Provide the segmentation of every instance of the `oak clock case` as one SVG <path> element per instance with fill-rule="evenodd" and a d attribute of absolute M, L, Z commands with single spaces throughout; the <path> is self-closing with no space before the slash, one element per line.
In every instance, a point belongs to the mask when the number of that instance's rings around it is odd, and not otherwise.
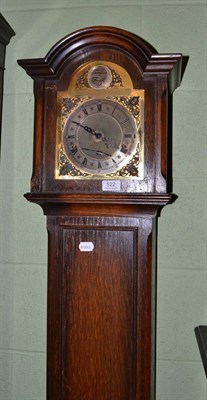
<path fill-rule="evenodd" d="M 136 35 L 120 29 L 111 27 L 89 27 L 68 35 L 52 47 L 45 58 L 17 61 L 34 81 L 35 107 L 33 172 L 31 182 L 31 191 L 25 195 L 28 200 L 41 206 L 47 218 L 48 242 L 47 366 L 47 400 L 155 400 L 156 243 L 157 217 L 164 206 L 173 201 L 174 197 L 171 191 L 171 128 L 170 121 L 172 93 L 180 83 L 182 58 L 180 54 L 159 54 L 152 46 Z"/>

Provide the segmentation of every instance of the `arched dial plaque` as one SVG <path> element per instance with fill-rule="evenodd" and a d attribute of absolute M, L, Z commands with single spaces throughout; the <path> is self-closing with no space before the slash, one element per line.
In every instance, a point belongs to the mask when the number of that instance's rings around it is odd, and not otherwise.
<path fill-rule="evenodd" d="M 171 105 L 172 93 L 180 83 L 182 56 L 178 54 L 158 54 L 154 48 L 136 35 L 114 27 L 89 27 L 71 34 L 54 45 L 45 58 L 18 61 L 34 81 L 35 108 L 33 173 L 31 183 L 31 192 L 25 195 L 28 200 L 40 205 L 47 217 L 47 225 L 49 236 L 48 276 L 47 400 L 153 400 L 155 396 L 155 332 L 156 232 L 157 216 L 161 208 L 173 200 L 171 181 Z"/>

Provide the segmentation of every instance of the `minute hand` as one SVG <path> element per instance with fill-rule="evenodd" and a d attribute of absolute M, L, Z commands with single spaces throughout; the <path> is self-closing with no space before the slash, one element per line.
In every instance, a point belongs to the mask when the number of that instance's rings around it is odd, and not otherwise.
<path fill-rule="evenodd" d="M 119 148 L 116 144 L 113 139 L 107 139 L 103 134 L 98 132 L 91 128 L 87 126 L 82 125 L 82 124 L 75 121 L 73 121 L 71 122 L 81 127 L 86 131 L 90 133 L 96 137 L 97 139 L 101 139 L 105 144 L 107 148 L 112 146 L 113 147 L 117 149 L 119 149 Z"/>
<path fill-rule="evenodd" d="M 93 129 L 87 126 L 85 126 L 75 121 L 72 121 L 73 123 L 83 128 L 84 130 L 93 135 L 96 136 L 97 140 L 98 139 L 102 137 L 102 134 L 97 132 Z"/>

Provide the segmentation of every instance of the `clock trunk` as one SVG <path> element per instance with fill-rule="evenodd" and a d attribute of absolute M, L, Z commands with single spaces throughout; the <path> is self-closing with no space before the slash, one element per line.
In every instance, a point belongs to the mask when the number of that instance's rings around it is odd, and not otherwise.
<path fill-rule="evenodd" d="M 111 399 L 122 400 L 154 399 L 149 395 L 154 389 L 154 338 L 154 316 L 155 287 L 154 283 L 155 273 L 155 254 L 152 254 L 152 239 L 156 232 L 154 219 L 139 217 L 134 218 L 122 217 L 62 217 L 48 216 L 49 242 L 49 254 L 53 253 L 49 260 L 48 290 L 48 372 L 48 399 L 53 400 L 107 400 Z"/>

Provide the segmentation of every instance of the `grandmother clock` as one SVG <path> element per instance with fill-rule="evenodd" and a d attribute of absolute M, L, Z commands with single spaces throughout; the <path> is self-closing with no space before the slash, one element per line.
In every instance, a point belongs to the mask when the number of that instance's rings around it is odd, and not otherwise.
<path fill-rule="evenodd" d="M 30 193 L 25 195 L 29 201 L 39 204 L 46 214 L 49 237 L 48 276 L 47 378 L 47 400 L 152 400 L 155 396 L 155 332 L 156 220 L 161 208 L 173 200 L 171 192 L 171 95 L 180 82 L 182 56 L 178 54 L 158 54 L 154 48 L 136 35 L 113 27 L 89 27 L 71 34 L 53 46 L 45 58 L 17 61 L 34 80 L 35 105 L 34 162 Z"/>

